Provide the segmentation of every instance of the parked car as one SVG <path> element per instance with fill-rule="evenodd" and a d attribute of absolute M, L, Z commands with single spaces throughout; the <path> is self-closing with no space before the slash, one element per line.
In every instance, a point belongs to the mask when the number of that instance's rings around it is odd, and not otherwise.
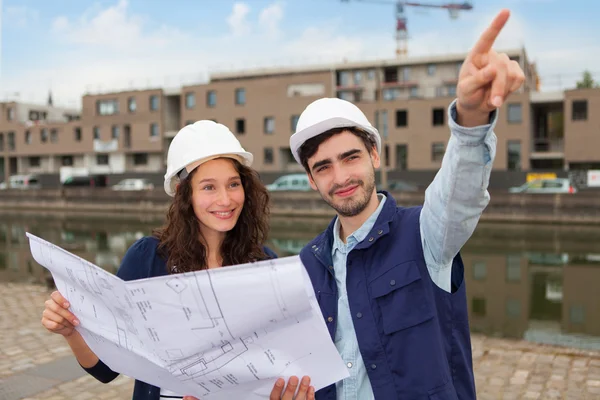
<path fill-rule="evenodd" d="M 403 192 L 415 192 L 419 190 L 418 186 L 412 183 L 400 180 L 391 180 L 393 181 L 388 181 L 387 188 L 385 188 L 380 184 L 378 186 L 378 190 L 383 190 Z"/>
<path fill-rule="evenodd" d="M 305 174 L 288 174 L 290 175 L 285 175 L 278 178 L 272 183 L 266 186 L 269 191 L 310 191 L 311 189 L 309 182 L 308 176 Z"/>
<path fill-rule="evenodd" d="M 112 190 L 123 191 L 131 191 L 150 190 L 154 189 L 154 184 L 147 179 L 135 178 L 131 178 L 129 179 L 125 179 L 112 186 Z"/>
<path fill-rule="evenodd" d="M 2 189 L 10 188 L 11 189 L 37 189 L 41 188 L 41 184 L 38 176 L 29 174 L 27 175 L 16 175 L 10 176 L 8 184 L 5 183 L 2 185 Z"/>
<path fill-rule="evenodd" d="M 575 193 L 578 191 L 567 178 L 557 178 L 555 179 L 537 179 L 526 183 L 518 187 L 513 187 L 509 188 L 509 193 L 530 193 L 545 194 L 568 193 Z"/>
<path fill-rule="evenodd" d="M 65 187 L 106 187 L 108 179 L 106 175 L 84 175 L 82 176 L 73 176 L 69 177 L 61 184 Z"/>

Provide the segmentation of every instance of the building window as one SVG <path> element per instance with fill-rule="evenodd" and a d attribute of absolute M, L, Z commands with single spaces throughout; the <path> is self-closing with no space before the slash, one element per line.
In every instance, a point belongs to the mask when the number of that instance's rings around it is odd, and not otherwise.
<path fill-rule="evenodd" d="M 152 123 L 150 126 L 150 137 L 158 137 L 159 135 L 159 127 L 158 123 Z"/>
<path fill-rule="evenodd" d="M 519 171 L 521 170 L 521 141 L 507 141 L 507 156 L 508 170 L 512 170 Z"/>
<path fill-rule="evenodd" d="M 429 64 L 427 67 L 427 72 L 428 76 L 434 76 L 436 72 L 436 65 L 434 64 Z"/>
<path fill-rule="evenodd" d="M 418 97 L 419 95 L 419 88 L 416 86 L 414 86 L 410 88 L 410 97 Z"/>
<path fill-rule="evenodd" d="M 396 127 L 406 127 L 408 123 L 408 115 L 407 110 L 397 110 L 396 113 Z"/>
<path fill-rule="evenodd" d="M 235 104 L 238 105 L 244 105 L 246 102 L 246 93 L 244 88 L 239 88 L 235 90 Z"/>
<path fill-rule="evenodd" d="M 511 103 L 513 104 L 508 104 L 507 113 L 507 117 L 508 123 L 521 123 L 522 121 L 522 105 L 519 103 Z"/>
<path fill-rule="evenodd" d="M 29 166 L 32 167 L 40 167 L 41 165 L 41 158 L 38 156 L 32 156 L 34 157 L 29 157 Z"/>
<path fill-rule="evenodd" d="M 46 128 L 42 128 L 40 132 L 40 140 L 42 143 L 46 143 L 48 140 L 48 132 Z"/>
<path fill-rule="evenodd" d="M 355 97 L 354 92 L 350 91 L 339 91 L 338 94 L 338 98 L 351 102 L 353 102 L 355 101 Z"/>
<path fill-rule="evenodd" d="M 111 129 L 111 138 L 114 139 L 118 139 L 119 137 L 119 127 L 117 125 L 113 125 Z"/>
<path fill-rule="evenodd" d="M 383 89 L 383 99 L 387 101 L 390 101 L 396 99 L 398 96 L 398 91 L 397 89 L 393 89 L 387 88 L 388 89 Z"/>
<path fill-rule="evenodd" d="M 264 164 L 273 164 L 273 149 L 271 148 L 264 148 Z"/>
<path fill-rule="evenodd" d="M 400 170 L 407 170 L 407 145 L 405 144 L 397 144 L 396 147 L 396 168 Z"/>
<path fill-rule="evenodd" d="M 129 97 L 128 100 L 128 109 L 130 113 L 134 113 L 136 111 L 137 107 L 137 105 L 135 97 Z"/>
<path fill-rule="evenodd" d="M 8 135 L 8 150 L 10 151 L 14 151 L 15 149 L 15 133 L 13 132 L 9 132 Z"/>
<path fill-rule="evenodd" d="M 520 282 L 521 278 L 521 256 L 518 254 L 508 254 L 506 257 L 506 282 Z"/>
<path fill-rule="evenodd" d="M 471 306 L 472 304 L 472 311 L 473 315 L 481 317 L 485 317 L 486 313 L 486 298 L 474 297 L 473 296 Z"/>
<path fill-rule="evenodd" d="M 4 134 L 2 133 L 0 133 L 0 151 L 4 151 Z"/>
<path fill-rule="evenodd" d="M 50 134 L 50 141 L 53 143 L 57 143 L 58 141 L 58 133 L 57 129 L 51 129 Z"/>
<path fill-rule="evenodd" d="M 577 325 L 586 323 L 585 322 L 585 310 L 584 306 L 580 305 L 571 305 L 569 309 L 569 319 L 572 324 L 577 324 Z"/>
<path fill-rule="evenodd" d="M 479 281 L 484 281 L 487 275 L 487 270 L 485 262 L 481 261 L 475 261 L 473 264 L 473 279 Z"/>
<path fill-rule="evenodd" d="M 398 67 L 388 67 L 390 68 L 385 68 L 384 73 L 384 82 L 387 83 L 393 83 L 398 82 Z"/>
<path fill-rule="evenodd" d="M 402 80 L 405 81 L 409 81 L 410 79 L 410 75 L 411 71 L 410 67 L 404 67 L 402 70 Z"/>
<path fill-rule="evenodd" d="M 442 161 L 445 151 L 445 144 L 440 142 L 436 143 L 433 143 L 431 149 L 432 147 L 432 151 L 431 156 L 432 161 L 437 162 Z"/>
<path fill-rule="evenodd" d="M 158 95 L 151 95 L 149 99 L 150 109 L 151 111 L 155 111 L 159 109 L 159 99 Z"/>
<path fill-rule="evenodd" d="M 264 120 L 264 133 L 267 134 L 273 134 L 275 129 L 275 121 L 274 117 L 265 117 Z"/>
<path fill-rule="evenodd" d="M 191 109 L 194 108 L 195 104 L 195 94 L 192 92 L 188 92 L 185 96 L 185 104 L 187 109 Z"/>
<path fill-rule="evenodd" d="M 73 166 L 74 163 L 73 156 L 63 156 L 62 159 L 62 166 Z"/>
<path fill-rule="evenodd" d="M 355 71 L 354 74 L 354 85 L 359 85 L 361 83 L 362 79 L 362 72 L 360 71 Z"/>
<path fill-rule="evenodd" d="M 519 318 L 521 315 L 521 304 L 520 300 L 516 299 L 507 299 L 506 302 L 506 313 L 507 317 L 512 318 Z"/>
<path fill-rule="evenodd" d="M 212 90 L 207 92 L 207 106 L 210 107 L 215 107 L 216 105 L 217 100 L 217 96 L 215 91 Z"/>
<path fill-rule="evenodd" d="M 440 108 L 434 108 L 432 112 L 432 122 L 433 126 L 437 126 L 444 125 L 444 109 Z"/>
<path fill-rule="evenodd" d="M 131 146 L 131 129 L 130 125 L 124 125 L 124 137 L 123 144 L 124 148 L 130 148 Z"/>
<path fill-rule="evenodd" d="M 572 103 L 572 120 L 587 120 L 587 100 L 574 100 Z"/>
<path fill-rule="evenodd" d="M 350 84 L 350 73 L 347 71 L 341 71 L 337 73 L 337 86 L 349 86 Z"/>
<path fill-rule="evenodd" d="M 236 133 L 239 134 L 245 134 L 245 119 L 241 118 L 236 120 Z"/>
<path fill-rule="evenodd" d="M 449 85 L 445 88 L 447 89 L 447 93 L 449 97 L 455 97 L 456 95 L 456 85 Z"/>
<path fill-rule="evenodd" d="M 297 125 L 299 118 L 299 116 L 297 115 L 292 115 L 290 119 L 291 128 L 291 132 L 294 133 L 296 130 Z"/>
<path fill-rule="evenodd" d="M 148 154 L 146 153 L 137 153 L 133 154 L 133 159 L 134 165 L 147 165 L 148 163 Z"/>
<path fill-rule="evenodd" d="M 370 80 L 374 80 L 375 78 L 375 70 L 373 69 L 369 69 L 367 72 L 367 79 Z"/>
<path fill-rule="evenodd" d="M 75 127 L 74 130 L 74 140 L 78 142 L 82 140 L 82 132 L 80 127 Z"/>
<path fill-rule="evenodd" d="M 94 140 L 100 140 L 100 128 L 97 126 L 96 125 L 93 129 L 93 136 Z"/>
<path fill-rule="evenodd" d="M 15 116 L 15 112 L 14 108 L 11 107 L 7 109 L 7 120 L 11 121 L 14 120 Z"/>
<path fill-rule="evenodd" d="M 107 154 L 97 154 L 96 159 L 96 164 L 99 165 L 109 165 L 109 155 Z"/>
<path fill-rule="evenodd" d="M 31 133 L 28 129 L 26 132 L 25 130 L 25 143 L 27 144 L 31 144 L 32 140 Z"/>
<path fill-rule="evenodd" d="M 109 100 L 97 100 L 96 104 L 97 110 L 97 115 L 113 115 L 118 114 L 118 101 L 115 99 L 111 99 Z"/>
<path fill-rule="evenodd" d="M 37 121 L 46 120 L 47 118 L 47 112 L 45 111 L 40 111 L 30 110 L 29 113 L 29 120 L 33 121 Z"/>

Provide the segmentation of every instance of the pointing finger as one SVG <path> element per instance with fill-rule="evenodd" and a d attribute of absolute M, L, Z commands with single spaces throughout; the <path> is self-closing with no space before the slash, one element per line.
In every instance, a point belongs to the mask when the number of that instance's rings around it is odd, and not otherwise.
<path fill-rule="evenodd" d="M 491 24 L 483 33 L 480 37 L 477 42 L 472 49 L 470 55 L 471 57 L 483 54 L 489 52 L 502 29 L 505 25 L 508 20 L 510 15 L 510 10 L 504 9 L 495 17 Z"/>

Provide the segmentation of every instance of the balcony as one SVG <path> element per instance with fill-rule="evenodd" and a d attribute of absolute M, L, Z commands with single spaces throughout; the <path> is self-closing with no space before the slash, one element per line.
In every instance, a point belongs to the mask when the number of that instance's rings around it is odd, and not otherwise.
<path fill-rule="evenodd" d="M 533 159 L 541 159 L 564 158 L 564 138 L 533 138 L 531 157 Z"/>

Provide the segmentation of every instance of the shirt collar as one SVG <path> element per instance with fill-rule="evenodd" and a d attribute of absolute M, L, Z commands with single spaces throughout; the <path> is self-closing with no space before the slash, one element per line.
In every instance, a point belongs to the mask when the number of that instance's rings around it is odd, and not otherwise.
<path fill-rule="evenodd" d="M 362 226 L 346 237 L 346 243 L 343 242 L 340 237 L 340 222 L 339 217 L 337 217 L 333 228 L 333 232 L 334 240 L 332 250 L 332 254 L 337 250 L 342 250 L 350 246 L 360 242 L 364 240 L 373 227 L 377 219 L 383 208 L 386 198 L 385 194 L 379 193 L 377 195 L 379 202 L 377 209 L 371 215 L 363 224 Z"/>

